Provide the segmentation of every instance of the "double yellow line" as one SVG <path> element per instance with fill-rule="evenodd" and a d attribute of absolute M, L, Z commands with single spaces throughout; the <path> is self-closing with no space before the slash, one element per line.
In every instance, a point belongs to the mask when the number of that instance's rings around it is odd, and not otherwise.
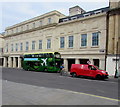
<path fill-rule="evenodd" d="M 91 96 L 104 99 L 109 100 L 120 102 L 120 100 L 119 99 L 115 99 L 106 97 L 96 95 L 90 94 L 79 92 L 68 90 L 62 89 L 65 91 L 77 94 L 79 94 Z"/>

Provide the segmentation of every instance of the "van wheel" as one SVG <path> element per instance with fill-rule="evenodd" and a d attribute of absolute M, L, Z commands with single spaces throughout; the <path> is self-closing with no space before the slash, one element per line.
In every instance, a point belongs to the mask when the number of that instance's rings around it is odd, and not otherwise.
<path fill-rule="evenodd" d="M 72 77 L 77 77 L 77 74 L 76 73 L 72 73 Z"/>
<path fill-rule="evenodd" d="M 102 79 L 101 75 L 97 75 L 96 78 L 97 79 L 99 80 Z"/>

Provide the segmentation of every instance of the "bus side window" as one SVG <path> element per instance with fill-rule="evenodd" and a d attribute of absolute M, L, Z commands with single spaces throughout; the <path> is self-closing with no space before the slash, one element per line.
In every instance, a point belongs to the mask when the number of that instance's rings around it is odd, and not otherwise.
<path fill-rule="evenodd" d="M 54 54 L 50 53 L 50 57 L 53 57 L 53 55 Z"/>
<path fill-rule="evenodd" d="M 50 57 L 49 56 L 49 53 L 46 53 L 46 58 Z"/>
<path fill-rule="evenodd" d="M 40 56 L 37 54 L 34 56 L 37 58 Z"/>
<path fill-rule="evenodd" d="M 41 56 L 43 55 L 39 54 L 39 58 L 43 57 Z"/>
<path fill-rule="evenodd" d="M 46 59 L 48 57 L 47 53 L 45 53 L 44 56 Z"/>
<path fill-rule="evenodd" d="M 42 54 L 42 57 L 46 58 L 46 54 Z"/>

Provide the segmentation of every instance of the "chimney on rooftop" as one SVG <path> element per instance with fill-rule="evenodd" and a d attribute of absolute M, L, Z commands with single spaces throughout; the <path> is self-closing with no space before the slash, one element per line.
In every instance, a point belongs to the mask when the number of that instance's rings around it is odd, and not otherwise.
<path fill-rule="evenodd" d="M 120 6 L 120 0 L 109 0 L 109 4 L 111 9 L 115 8 L 119 8 Z"/>
<path fill-rule="evenodd" d="M 79 7 L 80 6 L 75 6 L 70 8 L 69 9 L 69 16 L 73 16 L 73 15 L 85 13 L 86 11 Z"/>

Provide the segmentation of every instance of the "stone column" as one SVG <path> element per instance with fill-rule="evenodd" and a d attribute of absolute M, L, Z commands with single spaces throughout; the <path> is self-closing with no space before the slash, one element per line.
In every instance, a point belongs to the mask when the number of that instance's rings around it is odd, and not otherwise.
<path fill-rule="evenodd" d="M 3 67 L 7 67 L 7 60 L 5 56 L 4 58 L 4 62 Z"/>
<path fill-rule="evenodd" d="M 91 62 L 91 65 L 94 65 L 94 62 L 92 58 L 88 60 Z"/>
<path fill-rule="evenodd" d="M 118 17 L 120 16 L 117 15 L 113 17 L 115 17 L 115 37 L 114 41 L 115 39 L 114 44 L 114 54 L 118 53 L 118 44 L 117 44 L 119 36 L 119 18 Z"/>
<path fill-rule="evenodd" d="M 17 58 L 13 57 L 13 68 L 16 68 L 16 59 Z"/>
<path fill-rule="evenodd" d="M 65 57 L 64 62 L 64 66 L 66 71 L 68 71 L 68 61 Z"/>
<path fill-rule="evenodd" d="M 80 64 L 80 62 L 78 58 L 75 59 L 75 64 Z"/>
<path fill-rule="evenodd" d="M 105 70 L 105 59 L 100 59 L 100 64 L 99 68 L 103 70 Z"/>
<path fill-rule="evenodd" d="M 18 57 L 18 68 L 21 68 L 21 59 L 22 58 Z"/>
<path fill-rule="evenodd" d="M 8 67 L 12 67 L 12 61 L 11 57 L 8 57 Z"/>

